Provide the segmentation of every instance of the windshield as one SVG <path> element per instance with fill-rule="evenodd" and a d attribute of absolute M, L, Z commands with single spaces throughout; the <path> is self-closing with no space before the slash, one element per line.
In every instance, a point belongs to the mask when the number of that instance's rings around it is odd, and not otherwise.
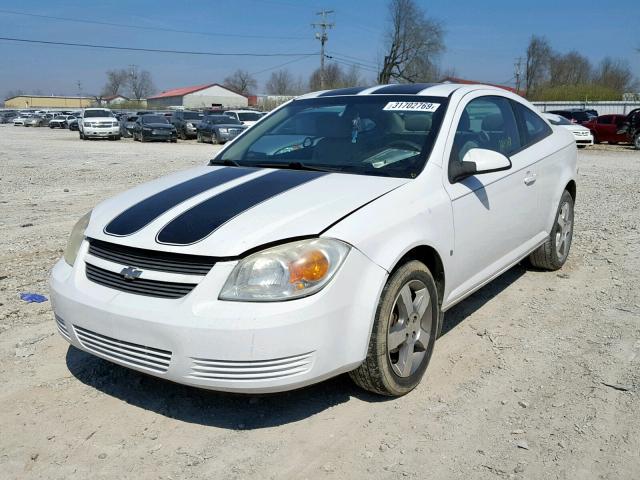
<path fill-rule="evenodd" d="M 245 113 L 241 112 L 237 114 L 239 118 L 240 121 L 255 121 L 259 120 L 262 116 L 258 113 L 250 112 Z"/>
<path fill-rule="evenodd" d="M 213 124 L 239 125 L 241 125 L 241 122 L 236 119 L 235 118 L 224 115 L 219 115 L 217 116 L 210 116 L 208 117 L 209 121 Z"/>
<path fill-rule="evenodd" d="M 184 112 L 184 119 L 187 120 L 197 120 L 202 118 L 203 116 L 203 114 L 202 113 L 194 112 Z"/>
<path fill-rule="evenodd" d="M 143 123 L 169 123 L 165 117 L 164 116 L 154 115 L 146 115 L 141 117 Z"/>
<path fill-rule="evenodd" d="M 349 96 L 323 97 L 293 101 L 280 109 L 250 129 L 216 157 L 215 161 L 228 161 L 243 165 L 269 166 L 273 167 L 300 164 L 315 169 L 369 175 L 413 178 L 419 174 L 427 160 L 437 136 L 449 100 L 443 97 L 368 95 L 364 96 Z"/>
<path fill-rule="evenodd" d="M 106 110 L 86 110 L 84 113 L 84 118 L 101 117 L 112 117 L 112 115 L 110 111 Z"/>
<path fill-rule="evenodd" d="M 553 117 L 548 117 L 549 122 L 554 125 L 572 125 L 572 123 L 564 117 L 558 115 Z"/>

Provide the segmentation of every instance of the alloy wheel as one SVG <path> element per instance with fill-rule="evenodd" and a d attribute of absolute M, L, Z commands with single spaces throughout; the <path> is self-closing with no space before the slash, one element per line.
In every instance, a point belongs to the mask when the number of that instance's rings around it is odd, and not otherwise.
<path fill-rule="evenodd" d="M 387 335 L 387 354 L 393 370 L 399 377 L 409 377 L 419 368 L 425 357 L 430 337 L 432 317 L 432 307 L 430 296 L 425 284 L 419 280 L 411 280 L 401 288 L 395 300 L 391 313 Z"/>
<path fill-rule="evenodd" d="M 571 236 L 573 224 L 573 213 L 571 210 L 571 206 L 568 202 L 564 202 L 560 209 L 556 223 L 557 223 L 558 227 L 556 231 L 555 242 L 556 252 L 559 260 L 564 260 L 568 254 L 571 242 Z"/>

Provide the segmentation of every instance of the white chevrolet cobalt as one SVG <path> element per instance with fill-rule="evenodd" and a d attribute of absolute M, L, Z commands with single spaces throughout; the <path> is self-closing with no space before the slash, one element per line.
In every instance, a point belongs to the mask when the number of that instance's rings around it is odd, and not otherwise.
<path fill-rule="evenodd" d="M 553 127 L 525 100 L 502 89 L 479 85 L 411 84 L 333 90 L 304 95 L 275 110 L 223 148 L 209 164 L 152 181 L 99 204 L 74 226 L 63 258 L 53 268 L 50 283 L 55 318 L 61 335 L 76 347 L 109 361 L 180 383 L 223 391 L 262 392 L 292 390 L 348 371 L 357 384 L 376 393 L 397 396 L 413 390 L 425 374 L 445 311 L 526 257 L 535 267 L 556 271 L 566 262 L 572 238 L 576 184 L 576 146 L 570 131 Z"/>

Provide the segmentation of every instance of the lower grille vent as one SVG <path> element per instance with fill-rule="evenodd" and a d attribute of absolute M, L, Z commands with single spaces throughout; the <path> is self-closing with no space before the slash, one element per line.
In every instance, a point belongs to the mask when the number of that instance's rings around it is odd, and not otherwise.
<path fill-rule="evenodd" d="M 270 360 L 248 361 L 235 361 L 192 358 L 192 364 L 190 378 L 237 381 L 250 380 L 275 380 L 307 372 L 313 364 L 313 351 L 305 354 Z"/>
<path fill-rule="evenodd" d="M 65 322 L 62 318 L 57 315 L 55 315 L 56 324 L 60 334 L 68 340 L 70 340 L 70 338 L 67 327 Z"/>
<path fill-rule="evenodd" d="M 168 351 L 124 341 L 105 336 L 77 326 L 74 326 L 75 333 L 83 347 L 99 356 L 105 357 L 116 362 L 161 373 L 167 372 L 170 364 L 172 352 Z"/>

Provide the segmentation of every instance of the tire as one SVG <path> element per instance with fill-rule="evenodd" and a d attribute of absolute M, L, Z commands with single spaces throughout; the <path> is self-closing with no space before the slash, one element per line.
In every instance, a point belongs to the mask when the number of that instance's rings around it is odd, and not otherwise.
<path fill-rule="evenodd" d="M 608 143 L 611 145 L 616 145 L 620 142 L 614 141 L 609 141 Z"/>
<path fill-rule="evenodd" d="M 362 388 L 371 392 L 388 396 L 401 396 L 413 390 L 420 382 L 428 366 L 441 325 L 442 319 L 435 282 L 429 270 L 423 263 L 416 260 L 410 260 L 393 272 L 382 292 L 376 313 L 365 361 L 356 369 L 349 373 L 353 381 Z"/>
<path fill-rule="evenodd" d="M 86 139 L 83 133 L 79 131 L 79 137 L 81 140 L 85 140 Z"/>
<path fill-rule="evenodd" d="M 171 143 L 177 143 L 177 139 L 171 139 Z"/>
<path fill-rule="evenodd" d="M 147 141 L 143 135 L 141 134 L 140 133 L 139 140 L 142 143 L 148 142 Z"/>
<path fill-rule="evenodd" d="M 535 267 L 551 271 L 559 270 L 565 263 L 568 257 L 571 245 L 574 225 L 574 201 L 569 192 L 565 190 L 560 200 L 554 220 L 554 224 L 550 234 L 546 242 L 529 255 L 529 262 Z"/>
<path fill-rule="evenodd" d="M 49 125 L 50 130 L 51 129 L 52 129 L 56 128 L 52 125 Z"/>
<path fill-rule="evenodd" d="M 197 143 L 203 143 L 203 138 L 201 133 L 199 131 L 197 134 Z"/>
<path fill-rule="evenodd" d="M 179 135 L 180 139 L 182 140 L 186 140 L 188 139 L 186 133 L 185 134 L 184 130 L 180 130 Z"/>
<path fill-rule="evenodd" d="M 217 134 L 213 133 L 211 135 L 211 143 L 212 145 L 216 145 L 219 144 L 219 140 L 218 139 Z"/>
<path fill-rule="evenodd" d="M 634 146 L 636 150 L 640 150 L 640 133 L 637 133 L 634 138 Z"/>
<path fill-rule="evenodd" d="M 594 144 L 598 144 L 601 143 L 599 139 L 594 131 L 590 132 L 592 133 Z"/>
<path fill-rule="evenodd" d="M 118 141 L 121 140 L 122 136 L 121 138 L 121 135 L 116 135 L 114 138 L 114 140 Z"/>

